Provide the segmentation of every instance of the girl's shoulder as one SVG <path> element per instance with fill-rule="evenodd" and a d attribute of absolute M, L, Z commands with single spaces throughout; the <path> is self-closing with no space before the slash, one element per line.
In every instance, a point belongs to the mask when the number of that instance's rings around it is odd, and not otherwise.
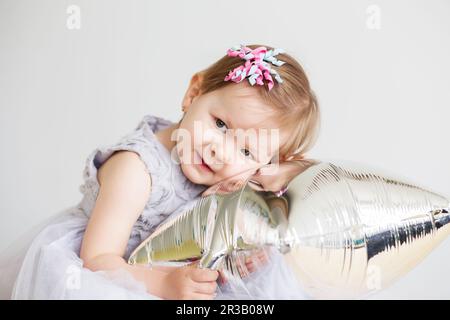
<path fill-rule="evenodd" d="M 138 130 L 142 128 L 146 128 L 150 129 L 152 133 L 155 133 L 169 126 L 174 124 L 173 122 L 167 119 L 153 115 L 149 114 L 146 114 L 139 123 L 136 128 L 136 130 Z"/>
<path fill-rule="evenodd" d="M 100 168 L 116 151 L 131 151 L 137 154 L 144 164 L 147 171 L 151 178 L 152 184 L 152 189 L 150 197 L 146 207 L 147 211 L 159 214 L 170 214 L 172 210 L 185 201 L 191 200 L 199 195 L 204 190 L 204 186 L 197 185 L 190 182 L 184 175 L 179 165 L 171 158 L 171 154 L 155 135 L 156 132 L 165 128 L 174 123 L 164 118 L 152 115 L 145 115 L 133 130 L 121 138 L 115 143 L 108 145 L 101 146 L 92 151 L 87 158 L 83 172 L 83 177 L 84 183 L 80 186 L 80 190 L 84 197 L 81 203 L 82 209 L 89 215 L 92 209 L 98 194 L 99 188 L 99 183 L 97 175 Z M 145 216 L 149 212 L 144 212 Z"/>
<path fill-rule="evenodd" d="M 91 179 L 98 183 L 97 175 L 100 168 L 115 152 L 122 151 L 131 151 L 137 154 L 145 165 L 147 170 L 152 176 L 161 173 L 171 168 L 164 166 L 169 161 L 170 154 L 166 148 L 160 143 L 155 134 L 158 131 L 170 126 L 172 122 L 163 118 L 151 115 L 145 115 L 134 129 L 127 134 L 123 136 L 116 142 L 112 144 L 99 146 L 92 151 L 86 160 L 86 164 L 83 173 L 83 178 L 87 180 Z"/>

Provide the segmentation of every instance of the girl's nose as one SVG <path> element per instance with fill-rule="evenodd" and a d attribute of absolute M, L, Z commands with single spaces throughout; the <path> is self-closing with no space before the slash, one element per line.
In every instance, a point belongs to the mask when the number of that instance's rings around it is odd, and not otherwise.
<path fill-rule="evenodd" d="M 233 150 L 234 146 L 233 142 L 229 139 L 223 138 L 218 138 L 220 139 L 215 139 L 211 144 L 211 153 L 213 158 L 216 162 L 216 164 L 221 165 L 230 164 L 233 158 L 234 152 Z"/>
<path fill-rule="evenodd" d="M 224 150 L 224 148 L 223 143 L 218 143 L 216 142 L 211 144 L 211 153 L 212 157 L 215 161 L 215 164 L 218 165 L 223 165 L 227 163 L 228 163 L 228 156 L 226 150 Z"/>

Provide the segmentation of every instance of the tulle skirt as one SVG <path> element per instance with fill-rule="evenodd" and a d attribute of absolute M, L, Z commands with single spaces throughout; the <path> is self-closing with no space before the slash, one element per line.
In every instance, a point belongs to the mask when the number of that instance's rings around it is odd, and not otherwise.
<path fill-rule="evenodd" d="M 16 241 L 0 255 L 0 299 L 162 299 L 148 293 L 144 284 L 136 279 L 128 272 L 122 269 L 111 271 L 98 271 L 94 272 L 84 267 L 79 255 L 82 239 L 88 222 L 88 218 L 79 207 L 71 207 L 48 219 L 32 229 Z M 250 274 L 237 284 L 232 280 L 218 286 L 216 299 L 309 299 L 295 279 L 293 273 L 284 263 L 281 254 L 272 249 L 267 263 L 257 271 Z"/>

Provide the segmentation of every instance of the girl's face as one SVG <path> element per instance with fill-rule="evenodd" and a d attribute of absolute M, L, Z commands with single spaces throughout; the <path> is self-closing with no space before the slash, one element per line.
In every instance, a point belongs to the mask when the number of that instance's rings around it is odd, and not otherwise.
<path fill-rule="evenodd" d="M 244 81 L 238 84 L 234 83 L 209 93 L 202 95 L 195 94 L 195 90 L 188 91 L 183 102 L 186 113 L 175 134 L 177 138 L 176 149 L 181 162 L 181 168 L 184 174 L 194 183 L 206 185 L 212 185 L 222 180 L 245 171 L 249 175 L 255 173 L 257 169 L 267 164 L 278 155 L 279 146 L 287 137 L 278 126 L 274 117 L 274 111 L 259 98 L 257 91 Z"/>

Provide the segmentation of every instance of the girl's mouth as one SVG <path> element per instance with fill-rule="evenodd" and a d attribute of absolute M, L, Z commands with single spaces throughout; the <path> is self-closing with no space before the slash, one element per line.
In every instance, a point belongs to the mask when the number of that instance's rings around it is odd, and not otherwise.
<path fill-rule="evenodd" d="M 202 169 L 212 172 L 214 171 L 204 162 L 203 158 L 201 158 L 202 162 L 200 165 L 201 168 L 202 166 Z"/>
<path fill-rule="evenodd" d="M 195 163 L 201 168 L 201 169 L 206 171 L 209 172 L 213 172 L 213 170 L 207 165 L 203 159 L 203 157 L 201 157 L 200 153 L 196 151 L 196 155 L 201 161 L 201 163 L 197 164 L 198 162 Z"/>

